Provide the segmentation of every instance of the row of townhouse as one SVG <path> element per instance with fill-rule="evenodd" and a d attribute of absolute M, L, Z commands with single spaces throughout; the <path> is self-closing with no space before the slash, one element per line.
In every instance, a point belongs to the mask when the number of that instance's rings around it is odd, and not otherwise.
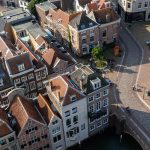
<path fill-rule="evenodd" d="M 23 88 L 27 97 L 32 98 L 36 97 L 39 92 L 44 94 L 45 90 L 45 87 L 43 83 L 46 79 L 48 75 L 48 71 L 46 65 L 43 63 L 35 59 L 34 60 L 30 57 L 29 53 L 21 51 L 15 48 L 15 47 L 5 35 L 1 35 L 3 36 L 0 36 L 1 49 L 0 47 L 1 53 L 0 62 L 0 106 L 3 107 L 8 107 L 10 102 L 8 101 L 7 94 L 12 90 L 16 88 Z"/>
<path fill-rule="evenodd" d="M 109 43 L 114 42 L 118 40 L 118 36 L 120 24 L 120 19 L 112 7 L 110 7 L 98 10 L 93 10 L 87 14 L 84 11 L 80 12 L 67 12 L 57 8 L 57 7 L 52 6 L 55 5 L 50 2 L 46 2 L 38 4 L 37 3 L 36 8 L 37 12 L 39 21 L 42 26 L 45 27 L 49 28 L 57 39 L 61 43 L 67 48 L 71 48 L 74 53 L 80 56 L 91 53 L 90 52 L 91 48 L 98 44 L 102 46 Z M 45 7 L 48 6 L 50 7 Z"/>
<path fill-rule="evenodd" d="M 109 83 L 107 82 L 88 67 L 88 66 L 81 65 L 76 66 L 76 70 L 72 73 L 68 73 L 61 75 L 59 75 L 49 80 L 47 87 L 47 91 L 48 95 L 45 96 L 40 93 L 36 101 L 34 100 L 28 99 L 20 89 L 16 89 L 10 92 L 8 97 L 10 101 L 10 105 L 6 112 L 0 108 L 0 128 L 4 131 L 0 133 L 0 149 L 4 150 L 8 149 L 9 150 L 26 149 L 42 150 L 46 149 L 53 150 L 64 150 L 76 144 L 79 144 L 90 136 L 94 134 L 98 133 L 105 129 L 109 124 Z"/>
<path fill-rule="evenodd" d="M 1 49 L 0 47 L 1 55 L 1 81 L 1 101 L 0 103 L 1 107 L 9 107 L 9 101 L 7 100 L 7 96 L 8 92 L 17 87 L 23 88 L 25 89 L 25 93 L 27 97 L 32 98 L 37 97 L 38 93 L 45 93 L 45 86 L 47 79 L 56 75 L 61 74 L 65 72 L 70 72 L 74 71 L 75 67 L 75 62 L 72 58 L 68 53 L 64 54 L 54 47 L 50 41 L 50 39 L 45 31 L 41 29 L 32 16 L 21 8 L 17 8 L 19 9 L 14 9 L 4 12 L 1 20 L 5 22 L 4 29 L 6 35 L 1 35 L 0 37 Z M 11 41 L 14 43 L 13 45 Z"/>

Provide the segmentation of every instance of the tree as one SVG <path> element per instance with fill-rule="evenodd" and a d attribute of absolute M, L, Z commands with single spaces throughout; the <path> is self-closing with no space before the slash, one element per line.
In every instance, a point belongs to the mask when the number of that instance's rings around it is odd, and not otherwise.
<path fill-rule="evenodd" d="M 99 48 L 99 45 L 95 46 L 92 50 L 92 57 L 97 60 L 97 59 L 102 60 L 103 58 L 103 50 L 100 46 Z"/>
<path fill-rule="evenodd" d="M 31 0 L 28 5 L 27 7 L 30 12 L 35 15 L 36 15 L 36 10 L 35 5 L 39 3 L 41 3 L 45 1 L 48 1 L 46 0 Z"/>

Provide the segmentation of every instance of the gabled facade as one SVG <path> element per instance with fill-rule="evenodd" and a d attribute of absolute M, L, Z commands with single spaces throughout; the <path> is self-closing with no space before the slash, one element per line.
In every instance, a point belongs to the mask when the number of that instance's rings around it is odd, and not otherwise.
<path fill-rule="evenodd" d="M 43 149 L 43 148 L 48 150 L 51 149 L 50 141 L 49 139 L 48 128 L 46 123 L 34 105 L 33 102 L 30 101 L 24 97 L 19 95 L 16 95 L 14 96 L 9 109 L 9 115 L 12 119 L 11 118 L 11 122 L 13 125 L 17 135 L 19 147 L 21 149 L 29 150 L 30 149 Z"/>
<path fill-rule="evenodd" d="M 3 150 L 19 150 L 19 149 L 15 133 L 15 131 L 13 131 L 12 126 L 11 128 L 9 117 L 8 117 L 6 112 L 0 108 L 0 149 Z"/>
<path fill-rule="evenodd" d="M 91 11 L 88 15 L 89 19 L 90 17 L 91 19 L 99 24 L 98 27 L 99 25 L 99 44 L 102 46 L 106 44 L 112 43 L 113 42 L 117 42 L 118 40 L 119 33 L 120 29 L 120 19 L 116 12 L 112 9 L 114 8 L 104 8 L 104 9 L 93 11 Z"/>
<path fill-rule="evenodd" d="M 40 94 L 38 97 L 37 102 L 37 107 L 42 116 L 46 122 L 49 129 L 50 138 L 51 146 L 52 144 L 52 149 L 55 150 L 59 149 L 64 150 L 66 149 L 65 143 L 65 139 L 64 135 L 63 126 L 62 118 L 61 118 L 59 113 L 57 111 L 52 104 L 49 99 L 45 98 Z"/>
<path fill-rule="evenodd" d="M 71 82 L 68 77 L 64 75 L 65 76 L 58 76 L 54 78 L 49 81 L 49 85 L 47 87 L 48 95 L 51 101 L 61 116 L 63 121 L 64 133 L 66 145 L 66 149 L 67 148 L 81 142 L 82 141 L 88 137 L 88 133 L 87 114 L 86 99 L 85 95 L 80 92 Z"/>
<path fill-rule="evenodd" d="M 70 37 L 71 41 L 72 51 L 79 56 L 82 56 L 90 53 L 92 48 L 99 44 L 99 31 L 98 24 L 94 21 L 89 18 L 83 11 L 82 13 L 78 14 L 75 18 L 70 21 L 69 26 Z"/>

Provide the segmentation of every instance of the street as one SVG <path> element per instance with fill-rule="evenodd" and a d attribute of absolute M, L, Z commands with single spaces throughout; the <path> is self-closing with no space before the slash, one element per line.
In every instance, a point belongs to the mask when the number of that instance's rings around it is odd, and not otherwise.
<path fill-rule="evenodd" d="M 133 39 L 129 33 L 123 28 L 122 29 L 120 33 L 120 38 L 121 42 L 124 46 L 125 50 L 125 55 L 124 59 L 120 68 L 117 76 L 116 75 L 116 80 L 115 85 L 116 83 L 116 88 L 113 88 L 113 95 L 116 103 L 120 103 L 123 108 L 125 107 L 129 107 L 130 111 L 130 116 L 129 114 L 127 115 L 127 112 L 122 109 L 122 113 L 125 113 L 125 115 L 128 116 L 128 120 L 132 121 L 134 126 L 138 129 L 139 133 L 145 142 L 149 142 L 150 138 L 149 139 L 150 135 L 150 111 L 146 105 L 139 99 L 136 93 L 137 92 L 133 90 L 133 85 L 136 83 L 138 74 L 140 66 L 141 61 L 143 54 L 141 53 L 143 53 L 140 48 L 137 44 Z"/>

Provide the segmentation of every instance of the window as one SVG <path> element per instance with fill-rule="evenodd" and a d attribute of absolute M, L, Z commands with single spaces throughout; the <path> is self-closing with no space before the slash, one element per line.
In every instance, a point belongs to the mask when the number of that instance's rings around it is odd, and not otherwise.
<path fill-rule="evenodd" d="M 90 105 L 89 108 L 89 112 L 94 112 L 94 105 Z"/>
<path fill-rule="evenodd" d="M 148 2 L 145 2 L 145 5 L 143 6 L 148 7 Z"/>
<path fill-rule="evenodd" d="M 82 39 L 82 44 L 86 44 L 86 39 Z"/>
<path fill-rule="evenodd" d="M 31 91 L 35 89 L 36 89 L 35 81 L 33 81 L 29 83 L 30 85 L 30 89 Z"/>
<path fill-rule="evenodd" d="M 100 93 L 97 93 L 96 95 L 96 99 L 99 99 L 100 97 Z"/>
<path fill-rule="evenodd" d="M 102 34 L 103 37 L 106 37 L 106 30 L 104 30 Z"/>
<path fill-rule="evenodd" d="M 90 42 L 94 42 L 94 36 L 91 36 L 90 38 Z"/>
<path fill-rule="evenodd" d="M 21 77 L 21 81 L 23 82 L 27 81 L 27 77 L 26 76 L 22 76 L 24 77 Z"/>
<path fill-rule="evenodd" d="M 150 13 L 148 13 L 148 19 L 150 19 Z"/>
<path fill-rule="evenodd" d="M 140 2 L 139 1 L 138 8 L 141 8 L 142 7 L 142 3 Z"/>
<path fill-rule="evenodd" d="M 77 107 L 73 108 L 72 109 L 72 114 L 77 113 Z"/>
<path fill-rule="evenodd" d="M 71 125 L 71 119 L 67 119 L 66 122 L 66 126 L 70 127 Z"/>
<path fill-rule="evenodd" d="M 76 136 L 77 133 L 79 133 L 79 127 L 74 127 L 76 128 L 71 129 L 66 133 L 67 137 L 67 138 Z"/>
<path fill-rule="evenodd" d="M 52 122 L 52 125 L 54 125 L 58 123 L 58 120 L 56 120 Z"/>
<path fill-rule="evenodd" d="M 103 107 L 109 106 L 108 105 L 108 98 L 107 98 L 103 100 Z"/>
<path fill-rule="evenodd" d="M 53 138 L 53 142 L 56 143 L 56 142 L 61 140 L 61 135 L 58 135 Z"/>
<path fill-rule="evenodd" d="M 49 144 L 48 144 L 44 146 L 44 149 L 48 149 L 49 148 Z"/>
<path fill-rule="evenodd" d="M 37 72 L 36 75 L 36 79 L 37 81 L 41 79 L 41 72 Z"/>
<path fill-rule="evenodd" d="M 103 91 L 103 96 L 109 95 L 108 94 L 108 89 Z"/>
<path fill-rule="evenodd" d="M 131 8 L 131 3 L 127 3 L 127 8 Z"/>
<path fill-rule="evenodd" d="M 19 84 L 20 82 L 20 78 L 18 78 L 14 80 L 15 85 L 16 84 Z"/>
<path fill-rule="evenodd" d="M 42 136 L 42 139 L 46 139 L 47 138 L 47 134 L 46 134 Z"/>
<path fill-rule="evenodd" d="M 34 77 L 33 73 L 32 73 L 28 75 L 28 78 L 29 80 L 34 78 Z"/>
<path fill-rule="evenodd" d="M 90 124 L 94 122 L 96 120 L 93 118 L 89 118 L 89 122 Z"/>
<path fill-rule="evenodd" d="M 42 73 L 42 79 L 46 78 L 46 70 L 43 70 Z"/>
<path fill-rule="evenodd" d="M 70 98 L 72 102 L 75 102 L 77 99 L 76 95 L 71 95 Z"/>
<path fill-rule="evenodd" d="M 42 89 L 42 82 L 38 82 L 37 85 L 38 90 Z"/>
<path fill-rule="evenodd" d="M 2 145 L 5 145 L 6 144 L 6 140 L 4 139 L 0 141 L 1 146 Z"/>
<path fill-rule="evenodd" d="M 108 122 L 108 118 L 107 118 L 103 120 L 103 124 L 107 124 Z"/>
<path fill-rule="evenodd" d="M 96 106 L 96 110 L 99 111 L 101 107 L 101 102 L 99 102 L 101 101 L 97 102 Z"/>
<path fill-rule="evenodd" d="M 93 126 L 90 126 L 90 131 L 93 131 L 95 129 L 95 125 L 91 125 Z"/>
<path fill-rule="evenodd" d="M 60 132 L 60 126 L 57 127 L 52 129 L 52 134 L 56 134 L 56 133 Z"/>
<path fill-rule="evenodd" d="M 85 47 L 83 48 L 82 49 L 83 53 L 87 53 L 87 48 Z"/>
<path fill-rule="evenodd" d="M 20 72 L 25 70 L 25 68 L 24 64 L 21 64 L 19 65 L 18 66 L 19 73 Z"/>
<path fill-rule="evenodd" d="M 88 101 L 89 103 L 93 101 L 94 100 L 93 96 L 92 96 L 88 98 Z"/>
<path fill-rule="evenodd" d="M 14 136 L 12 136 L 8 138 L 9 143 L 10 142 L 14 141 Z"/>
<path fill-rule="evenodd" d="M 84 130 L 85 128 L 85 123 L 81 125 L 81 130 Z"/>
<path fill-rule="evenodd" d="M 98 121 L 97 123 L 97 127 L 103 126 L 102 125 L 102 121 Z"/>
<path fill-rule="evenodd" d="M 77 115 L 73 117 L 73 123 L 76 124 L 78 123 L 78 116 Z"/>
<path fill-rule="evenodd" d="M 70 111 L 66 111 L 65 113 L 65 117 L 71 116 L 70 115 Z"/>

